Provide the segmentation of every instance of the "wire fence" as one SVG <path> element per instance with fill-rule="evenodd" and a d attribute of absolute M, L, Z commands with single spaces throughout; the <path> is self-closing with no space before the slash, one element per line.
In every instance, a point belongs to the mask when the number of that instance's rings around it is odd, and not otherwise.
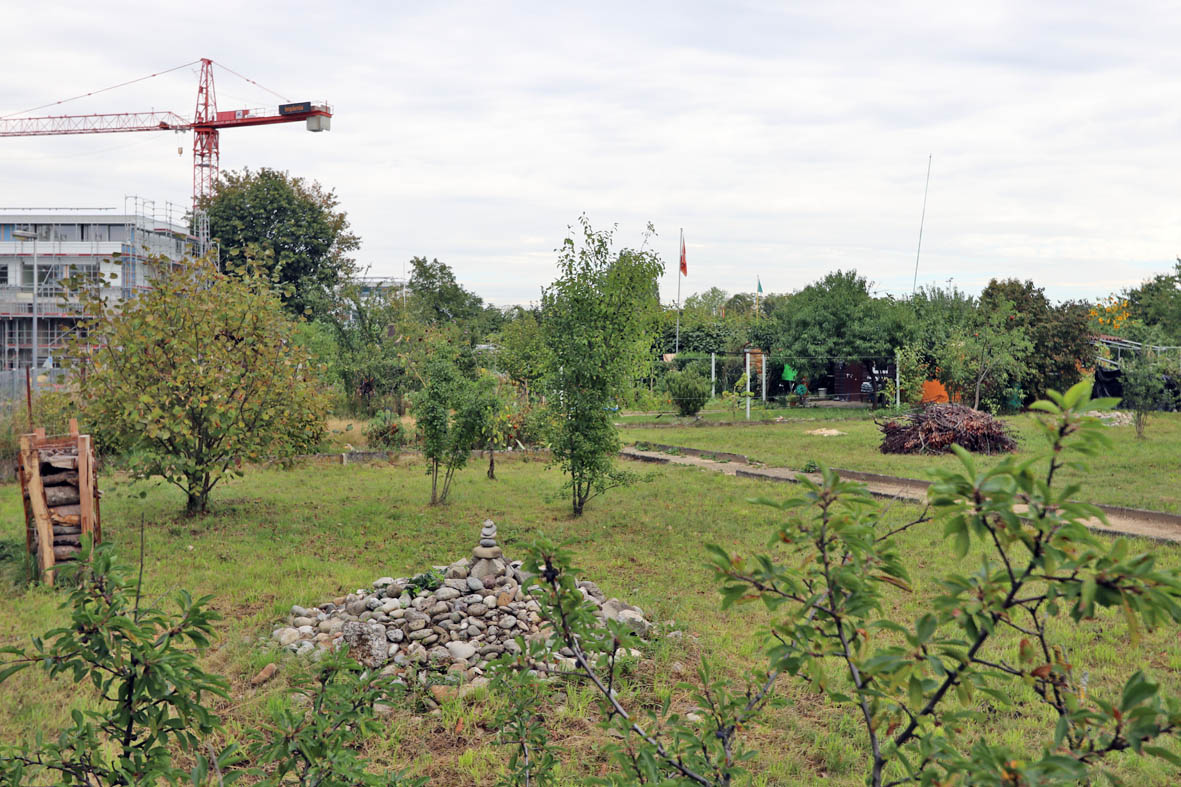
<path fill-rule="evenodd" d="M 69 376 L 68 370 L 56 368 L 52 369 L 38 369 L 27 375 L 26 368 L 0 370 L 0 401 L 7 401 L 26 398 L 27 384 L 34 392 L 52 390 L 61 390 L 68 384 Z"/>

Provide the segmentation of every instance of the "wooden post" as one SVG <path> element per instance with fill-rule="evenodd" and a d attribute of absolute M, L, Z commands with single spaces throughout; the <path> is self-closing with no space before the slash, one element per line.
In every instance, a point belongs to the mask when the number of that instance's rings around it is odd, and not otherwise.
<path fill-rule="evenodd" d="M 96 526 L 96 519 L 94 507 L 94 491 L 93 458 L 91 452 L 89 435 L 82 435 L 77 437 L 77 444 L 80 516 L 81 533 L 85 535 L 90 534 L 93 543 L 97 543 L 99 537 L 95 534 Z M 76 434 L 77 422 L 71 418 L 71 430 Z"/>
<path fill-rule="evenodd" d="M 40 458 L 38 450 L 29 435 L 23 435 L 20 439 L 21 454 L 24 467 L 30 468 L 27 481 L 29 503 L 32 509 L 37 532 L 38 544 L 38 554 L 42 581 L 48 586 L 52 587 L 54 583 L 54 572 L 55 559 L 53 545 L 52 522 L 45 498 L 39 470 Z"/>
<path fill-rule="evenodd" d="M 32 554 L 34 550 L 35 536 L 35 524 L 30 506 L 29 499 L 27 495 L 27 482 L 23 467 L 23 457 L 18 456 L 17 461 L 17 473 L 25 516 L 26 546 L 28 554 Z"/>

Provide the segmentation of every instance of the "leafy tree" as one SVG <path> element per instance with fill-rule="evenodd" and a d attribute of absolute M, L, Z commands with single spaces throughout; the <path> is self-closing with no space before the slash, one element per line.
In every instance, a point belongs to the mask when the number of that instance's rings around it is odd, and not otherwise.
<path fill-rule="evenodd" d="M 612 251 L 612 231 L 595 231 L 585 216 L 581 217 L 581 244 L 568 237 L 559 250 L 559 277 L 543 291 L 543 333 L 550 363 L 547 376 L 548 399 L 557 426 L 549 441 L 553 457 L 568 475 L 573 513 L 578 517 L 590 498 L 628 480 L 627 476 L 615 470 L 612 459 L 620 444 L 610 408 L 640 366 L 649 362 L 653 326 L 659 307 L 656 282 L 664 267 L 656 253 L 645 249 Z"/>
<path fill-rule="evenodd" d="M 464 377 L 451 359 L 439 349 L 424 363 L 424 387 L 413 396 L 414 415 L 421 438 L 423 456 L 428 460 L 428 473 L 432 478 L 431 505 L 441 504 L 446 501 L 455 472 L 465 466 L 485 429 L 486 408 L 479 387 L 472 381 Z M 443 470 L 443 484 L 439 486 L 439 469 Z"/>
<path fill-rule="evenodd" d="M 36 665 L 53 677 L 68 676 L 78 685 L 91 684 L 97 689 L 97 709 L 72 713 L 72 724 L 51 741 L 39 735 L 32 745 L 14 746 L 0 744 L 0 783 L 20 787 L 46 783 L 106 787 L 187 783 L 215 787 L 231 784 L 247 773 L 263 785 L 320 785 L 324 787 L 421 786 L 426 780 L 407 779 L 400 773 L 373 774 L 357 753 L 359 742 L 379 729 L 372 715 L 375 702 L 391 702 L 402 693 L 392 677 L 365 670 L 344 652 L 328 653 L 309 678 L 298 679 L 291 693 L 307 699 L 306 710 L 294 710 L 294 703 L 279 703 L 268 724 L 247 733 L 248 746 L 231 745 L 217 752 L 211 745 L 222 724 L 208 703 L 229 698 L 227 680 L 202 670 L 196 658 L 207 647 L 219 614 L 209 608 L 210 597 L 193 600 L 185 590 L 176 593 L 177 612 L 169 612 L 142 604 L 142 542 L 140 573 L 135 581 L 107 543 L 92 550 L 85 544 L 82 559 L 63 571 L 76 571 L 74 587 L 62 607 L 70 609 L 70 623 L 33 639 L 30 647 L 0 648 L 0 684 L 23 669 Z M 194 764 L 187 772 L 173 764 L 176 753 L 184 753 Z"/>
<path fill-rule="evenodd" d="M 775 617 L 768 652 L 772 674 L 794 675 L 856 714 L 871 755 L 865 771 L 868 785 L 937 784 L 1090 784 L 1102 761 L 1114 752 L 1131 751 L 1181 765 L 1181 755 L 1166 743 L 1181 734 L 1181 701 L 1161 695 L 1158 682 L 1138 668 L 1114 695 L 1087 685 L 1087 674 L 1072 663 L 1063 630 L 1094 618 L 1100 609 L 1122 610 L 1134 649 L 1141 629 L 1181 620 L 1181 570 L 1158 567 L 1152 552 L 1134 553 L 1128 541 L 1102 539 L 1088 531 L 1086 519 L 1104 516 L 1097 508 L 1069 500 L 1075 488 L 1057 489 L 1058 474 L 1074 454 L 1096 455 L 1111 445 L 1100 424 L 1085 412 L 1112 407 L 1113 400 L 1090 401 L 1088 383 L 1079 383 L 1064 395 L 1054 394 L 1033 407 L 1049 414 L 1040 424 L 1046 443 L 1039 462 L 1007 458 L 991 469 L 977 469 L 966 450 L 955 448 L 963 467 L 941 472 L 929 495 L 936 517 L 961 559 L 975 548 L 974 571 L 943 576 L 930 607 L 912 623 L 897 621 L 888 589 L 910 590 L 910 578 L 895 535 L 928 520 L 927 513 L 889 530 L 864 486 L 844 481 L 825 467 L 819 484 L 800 476 L 806 493 L 782 504 L 761 500 L 781 512 L 769 539 L 776 552 L 745 557 L 711 546 L 715 573 L 723 582 L 724 605 L 762 599 Z M 1044 709 L 1055 722 L 1035 749 L 1023 752 L 979 734 L 972 722 L 1019 707 L 1028 714 L 1031 703 Z"/>
<path fill-rule="evenodd" d="M 1162 335 L 1161 344 L 1181 344 L 1181 259 L 1178 259 L 1172 274 L 1159 274 L 1135 288 L 1129 289 L 1125 293 L 1131 318 L 1137 320 L 1147 326 L 1158 328 Z"/>
<path fill-rule="evenodd" d="M 253 172 L 248 167 L 239 172 L 223 172 L 214 194 L 200 206 L 207 212 L 211 237 L 219 243 L 221 258 L 227 269 L 238 268 L 249 259 L 264 260 L 268 270 L 281 286 L 285 306 L 294 314 L 303 314 L 354 272 L 354 261 L 351 256 L 360 246 L 360 238 L 351 232 L 347 216 L 339 207 L 335 193 L 322 187 L 319 183 L 267 168 Z"/>
<path fill-rule="evenodd" d="M 1123 393 L 1122 406 L 1133 411 L 1137 437 L 1143 439 L 1146 425 L 1150 414 L 1155 411 L 1176 409 L 1177 403 L 1174 390 L 1166 384 L 1167 365 L 1160 359 L 1152 357 L 1145 353 L 1125 356 L 1120 368 Z"/>
<path fill-rule="evenodd" d="M 453 271 L 448 265 L 435 259 L 429 261 L 424 257 L 415 257 L 410 260 L 411 275 L 408 287 L 414 301 L 414 308 L 419 319 L 429 324 L 472 321 L 483 312 L 483 301 L 478 295 L 463 288 L 456 279 Z"/>
<path fill-rule="evenodd" d="M 1081 379 L 1083 367 L 1089 364 L 1095 353 L 1091 339 L 1090 306 L 1079 302 L 1067 302 L 1054 307 L 1041 288 L 1035 287 L 1032 281 L 1004 280 L 992 279 L 980 296 L 980 308 L 985 314 L 1010 303 L 1013 317 L 1007 323 L 1008 329 L 1022 332 L 1030 341 L 1030 349 L 1019 358 L 1021 369 L 1014 377 L 1025 393 L 1028 402 L 1043 396 L 1048 389 L 1065 390 Z"/>
<path fill-rule="evenodd" d="M 394 287 L 368 284 L 361 280 L 351 280 L 338 287 L 330 303 L 317 307 L 318 322 L 327 328 L 334 340 L 331 355 L 324 359 L 332 376 L 340 383 L 356 411 L 366 414 L 372 413 L 390 397 L 394 398 L 393 407 L 402 415 L 404 398 L 414 384 L 401 338 L 413 329 L 408 324 L 401 291 Z"/>
<path fill-rule="evenodd" d="M 786 357 L 805 377 L 814 378 L 825 373 L 832 360 L 860 361 L 871 371 L 876 360 L 884 368 L 883 358 L 892 358 L 895 347 L 903 342 L 904 318 L 893 302 L 873 299 L 868 280 L 851 270 L 830 273 L 779 304 L 772 316 L 777 344 L 775 355 Z"/>
<path fill-rule="evenodd" d="M 933 371 L 942 358 L 943 349 L 953 336 L 962 329 L 971 326 L 977 318 L 977 301 L 975 297 L 960 290 L 949 283 L 947 288 L 931 285 L 918 290 L 908 302 L 913 315 L 913 342 L 920 355 L 920 361 Z"/>
<path fill-rule="evenodd" d="M 695 293 L 685 298 L 683 306 L 683 316 L 687 315 L 701 319 L 721 318 L 721 313 L 729 297 L 726 292 L 716 287 L 712 287 L 702 293 Z"/>
<path fill-rule="evenodd" d="M 907 345 L 896 349 L 895 362 L 898 372 L 898 381 L 891 379 L 887 381 L 886 391 L 889 402 L 894 402 L 896 396 L 903 407 L 918 407 L 922 400 L 924 383 L 927 379 L 927 370 L 920 358 L 920 353 L 915 345 Z M 899 382 L 901 390 L 896 391 Z"/>
<path fill-rule="evenodd" d="M 84 290 L 80 297 L 85 313 L 84 331 L 71 351 L 81 369 L 78 391 L 87 421 L 100 426 L 100 437 L 127 453 L 134 477 L 160 476 L 186 493 L 186 511 L 192 515 L 206 512 L 211 491 L 223 478 L 237 474 L 241 461 L 288 457 L 316 449 L 323 433 L 327 403 L 306 352 L 293 341 L 295 325 L 273 291 L 273 281 L 252 268 L 235 275 L 219 273 L 210 263 L 196 262 L 165 269 L 152 288 L 115 308 L 95 290 Z"/>
<path fill-rule="evenodd" d="M 201 741 L 220 727 L 220 720 L 207 704 L 228 697 L 228 682 L 201 669 L 195 656 L 207 647 L 219 614 L 208 607 L 211 597 L 194 600 L 183 590 L 176 595 L 177 610 L 172 613 L 142 604 L 139 583 L 115 562 L 114 551 L 105 544 L 92 551 L 86 544 L 70 594 L 61 606 L 70 610 L 70 622 L 32 640 L 31 646 L 0 648 L 0 684 L 22 669 L 37 665 L 51 677 L 69 676 L 76 684 L 94 685 L 99 691 L 97 709 L 72 712 L 72 724 L 51 741 L 39 736 L 31 746 L 0 746 L 0 781 L 8 785 L 38 784 L 51 773 L 55 783 L 101 787 L 174 782 L 188 775 L 173 763 L 177 750 L 196 758 L 207 773 L 210 765 Z M 233 747 L 212 757 L 216 770 L 237 760 Z"/>
<path fill-rule="evenodd" d="M 940 379 L 958 389 L 962 396 L 973 396 L 973 409 L 979 409 L 986 383 L 992 383 L 993 390 L 1002 388 L 1005 381 L 1020 379 L 1023 361 L 1033 349 L 1024 331 L 1009 324 L 1016 319 L 1012 305 L 1003 302 L 989 312 L 982 312 L 977 325 L 970 329 L 961 328 L 950 339 L 940 360 Z"/>
<path fill-rule="evenodd" d="M 510 313 L 508 321 L 500 330 L 495 340 L 497 345 L 496 362 L 499 368 L 507 374 L 511 380 L 522 387 L 527 401 L 535 391 L 537 383 L 545 373 L 547 362 L 547 349 L 542 334 L 540 317 L 536 311 L 519 309 Z"/>

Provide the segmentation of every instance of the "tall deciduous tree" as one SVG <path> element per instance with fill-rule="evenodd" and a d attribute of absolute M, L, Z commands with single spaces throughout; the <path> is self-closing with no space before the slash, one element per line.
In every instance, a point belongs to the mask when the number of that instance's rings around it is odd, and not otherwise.
<path fill-rule="evenodd" d="M 549 442 L 554 458 L 568 475 L 573 513 L 580 516 L 588 499 L 626 481 L 626 476 L 615 469 L 612 458 L 619 448 L 619 437 L 613 423 L 612 405 L 636 370 L 646 363 L 652 340 L 652 328 L 659 311 L 657 280 L 665 268 L 658 255 L 650 250 L 623 249 L 617 253 L 612 250 L 613 231 L 594 231 L 585 215 L 580 218 L 581 242 L 568 237 L 559 250 L 559 277 L 543 291 L 543 333 L 549 351 L 548 388 L 556 425 Z"/>
<path fill-rule="evenodd" d="M 206 512 L 211 491 L 224 478 L 236 473 L 240 461 L 289 456 L 314 450 L 323 434 L 327 404 L 307 354 L 293 340 L 296 324 L 286 313 L 270 279 L 254 268 L 235 275 L 220 273 L 211 264 L 200 262 L 164 269 L 152 288 L 116 309 L 92 291 L 80 295 L 86 311 L 84 336 L 72 350 L 82 369 L 80 393 L 86 417 L 131 458 L 131 471 L 138 477 L 160 476 L 186 493 L 186 511 L 191 514 Z"/>
<path fill-rule="evenodd" d="M 1012 305 L 1012 318 L 1005 323 L 1005 330 L 1020 330 L 1029 339 L 1030 349 L 1018 359 L 1020 366 L 1015 378 L 1023 390 L 1027 402 L 1043 397 L 1048 390 L 1067 390 L 1082 378 L 1081 368 L 1089 364 L 1095 353 L 1092 345 L 1088 304 L 1070 302 L 1054 305 L 1032 281 L 1004 280 L 993 279 L 981 294 L 980 307 L 984 312 L 991 312 L 1007 303 Z"/>
<path fill-rule="evenodd" d="M 278 283 L 290 286 L 282 290 L 285 306 L 295 314 L 302 314 L 319 301 L 315 296 L 330 291 L 352 274 L 355 266 L 351 255 L 360 245 L 359 238 L 351 232 L 346 214 L 339 207 L 335 193 L 322 187 L 319 183 L 267 168 L 254 172 L 247 168 L 239 172 L 223 172 L 214 195 L 203 204 L 209 218 L 211 237 L 218 241 L 222 261 L 231 269 L 250 258 L 261 259 Z"/>

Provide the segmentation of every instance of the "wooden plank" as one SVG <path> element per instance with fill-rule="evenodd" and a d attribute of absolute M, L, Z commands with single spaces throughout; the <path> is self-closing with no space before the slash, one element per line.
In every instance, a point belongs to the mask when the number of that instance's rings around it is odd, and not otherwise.
<path fill-rule="evenodd" d="M 40 457 L 28 436 L 22 436 L 20 442 L 23 461 L 29 469 L 28 486 L 29 500 L 33 513 L 37 531 L 38 553 L 42 582 L 48 586 L 53 586 L 55 558 L 52 542 L 52 522 L 45 499 L 40 477 Z"/>
<path fill-rule="evenodd" d="M 18 455 L 17 460 L 17 469 L 18 479 L 22 492 L 22 500 L 25 516 L 25 528 L 27 552 L 31 555 L 34 551 L 35 536 L 34 538 L 35 528 L 32 513 L 27 492 L 27 482 L 25 472 L 23 468 L 24 463 L 23 456 Z"/>
<path fill-rule="evenodd" d="M 46 439 L 46 433 L 44 427 L 36 427 L 33 432 L 37 439 L 43 441 Z"/>
<path fill-rule="evenodd" d="M 78 436 L 79 432 L 79 428 L 77 418 L 73 417 L 68 420 L 68 431 L 71 436 Z"/>
<path fill-rule="evenodd" d="M 44 484 L 44 477 L 42 477 L 42 484 L 46 497 L 46 502 L 49 507 L 54 507 L 73 504 L 80 503 L 80 488 L 69 485 L 62 485 L 50 486 Z"/>
<path fill-rule="evenodd" d="M 98 544 L 99 538 L 97 533 L 94 503 L 95 493 L 94 489 L 93 458 L 91 451 L 90 435 L 80 435 L 77 440 L 78 456 L 79 500 L 82 534 L 91 534 L 94 543 Z"/>

